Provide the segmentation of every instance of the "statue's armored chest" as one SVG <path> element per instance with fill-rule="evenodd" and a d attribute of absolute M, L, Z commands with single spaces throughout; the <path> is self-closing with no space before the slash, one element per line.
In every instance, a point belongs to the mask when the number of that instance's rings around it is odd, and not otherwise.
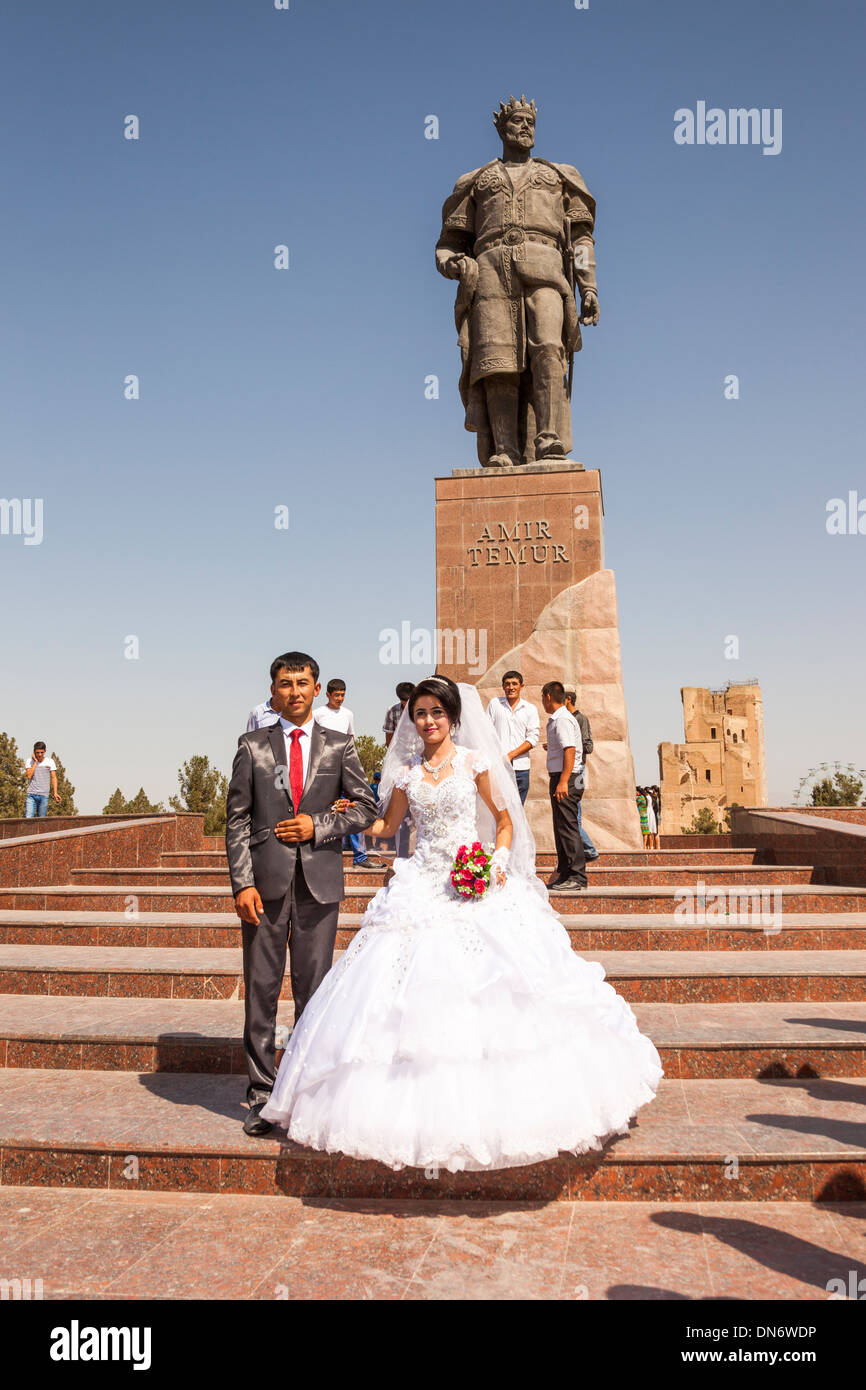
<path fill-rule="evenodd" d="M 513 191 L 512 184 L 504 170 L 501 166 L 493 165 L 482 171 L 475 183 L 474 190 L 476 198 L 485 200 L 502 195 L 511 196 Z"/>
<path fill-rule="evenodd" d="M 500 163 L 486 167 L 477 178 L 474 189 L 476 238 L 483 243 L 512 228 L 520 228 L 557 239 L 561 232 L 563 212 L 562 201 L 562 182 L 556 171 L 545 164 L 533 161 L 528 170 L 520 170 L 513 181 L 504 165 Z"/>

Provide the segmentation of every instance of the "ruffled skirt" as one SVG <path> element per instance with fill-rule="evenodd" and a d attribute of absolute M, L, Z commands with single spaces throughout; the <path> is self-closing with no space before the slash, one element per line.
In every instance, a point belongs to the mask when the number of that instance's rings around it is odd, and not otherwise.
<path fill-rule="evenodd" d="M 526 882 L 516 878 L 477 901 L 456 901 L 432 889 L 428 875 L 410 861 L 398 861 L 397 877 L 374 897 L 357 937 L 324 979 L 294 1029 L 263 1117 L 284 1126 L 290 1139 L 313 1148 L 378 1161 L 398 1170 L 405 1166 L 447 1171 L 500 1169 L 598 1149 L 613 1135 L 626 1133 L 636 1111 L 653 1098 L 663 1073 L 656 1046 L 640 1032 L 632 1009 L 606 981 L 603 966 L 574 954 L 567 934 L 547 902 Z"/>

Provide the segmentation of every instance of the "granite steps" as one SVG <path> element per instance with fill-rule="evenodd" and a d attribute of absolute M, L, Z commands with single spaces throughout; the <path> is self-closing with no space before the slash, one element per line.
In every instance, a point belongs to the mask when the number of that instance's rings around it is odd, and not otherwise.
<path fill-rule="evenodd" d="M 300 1148 L 278 1131 L 254 1140 L 241 1132 L 245 1079 L 241 1075 L 50 1071 L 0 1071 L 0 1187 L 28 1186 L 116 1190 L 132 1203 L 141 1192 L 234 1194 L 321 1199 L 572 1201 L 862 1202 L 866 1193 L 866 1141 L 861 1120 L 866 1077 L 782 1079 L 664 1079 L 653 1102 L 622 1135 L 600 1150 L 497 1171 L 451 1173 L 431 1167 L 394 1170 L 368 1160 Z"/>
<path fill-rule="evenodd" d="M 866 998 L 866 951 L 792 951 L 781 949 L 773 952 L 735 951 L 581 951 L 582 958 L 602 964 L 609 982 L 629 1002 L 705 1003 L 811 1000 L 825 1002 Z M 29 943 L 0 945 L 0 994 L 132 998 L 228 999 L 244 997 L 241 949 L 229 947 L 180 947 L 43 945 Z M 291 998 L 291 985 L 287 974 L 280 998 Z"/>

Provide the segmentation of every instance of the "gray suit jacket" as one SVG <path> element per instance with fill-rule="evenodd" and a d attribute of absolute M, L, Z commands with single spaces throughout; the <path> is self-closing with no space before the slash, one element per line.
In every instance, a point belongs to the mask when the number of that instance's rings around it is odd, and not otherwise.
<path fill-rule="evenodd" d="M 323 903 L 339 902 L 344 895 L 342 836 L 366 829 L 379 814 L 351 736 L 313 723 L 308 770 L 300 803 L 295 809 L 290 791 L 285 740 L 280 722 L 239 737 L 227 799 L 226 846 L 233 894 L 254 885 L 265 902 L 282 898 L 291 886 L 299 853 L 305 878 L 313 898 Z M 273 834 L 276 823 L 300 813 L 310 814 L 314 825 L 313 840 L 299 844 L 286 844 Z M 343 796 L 358 803 L 340 815 L 330 811 L 331 802 Z"/>

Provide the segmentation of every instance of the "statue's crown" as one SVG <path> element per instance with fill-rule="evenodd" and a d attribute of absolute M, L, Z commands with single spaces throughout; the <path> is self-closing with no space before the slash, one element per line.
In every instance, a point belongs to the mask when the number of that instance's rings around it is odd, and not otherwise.
<path fill-rule="evenodd" d="M 493 113 L 493 118 L 497 131 L 501 133 L 509 117 L 514 114 L 519 113 L 530 115 L 535 121 L 537 114 L 537 108 L 534 100 L 527 101 L 524 93 L 518 101 L 511 95 L 508 105 L 500 101 L 499 110 Z"/>

